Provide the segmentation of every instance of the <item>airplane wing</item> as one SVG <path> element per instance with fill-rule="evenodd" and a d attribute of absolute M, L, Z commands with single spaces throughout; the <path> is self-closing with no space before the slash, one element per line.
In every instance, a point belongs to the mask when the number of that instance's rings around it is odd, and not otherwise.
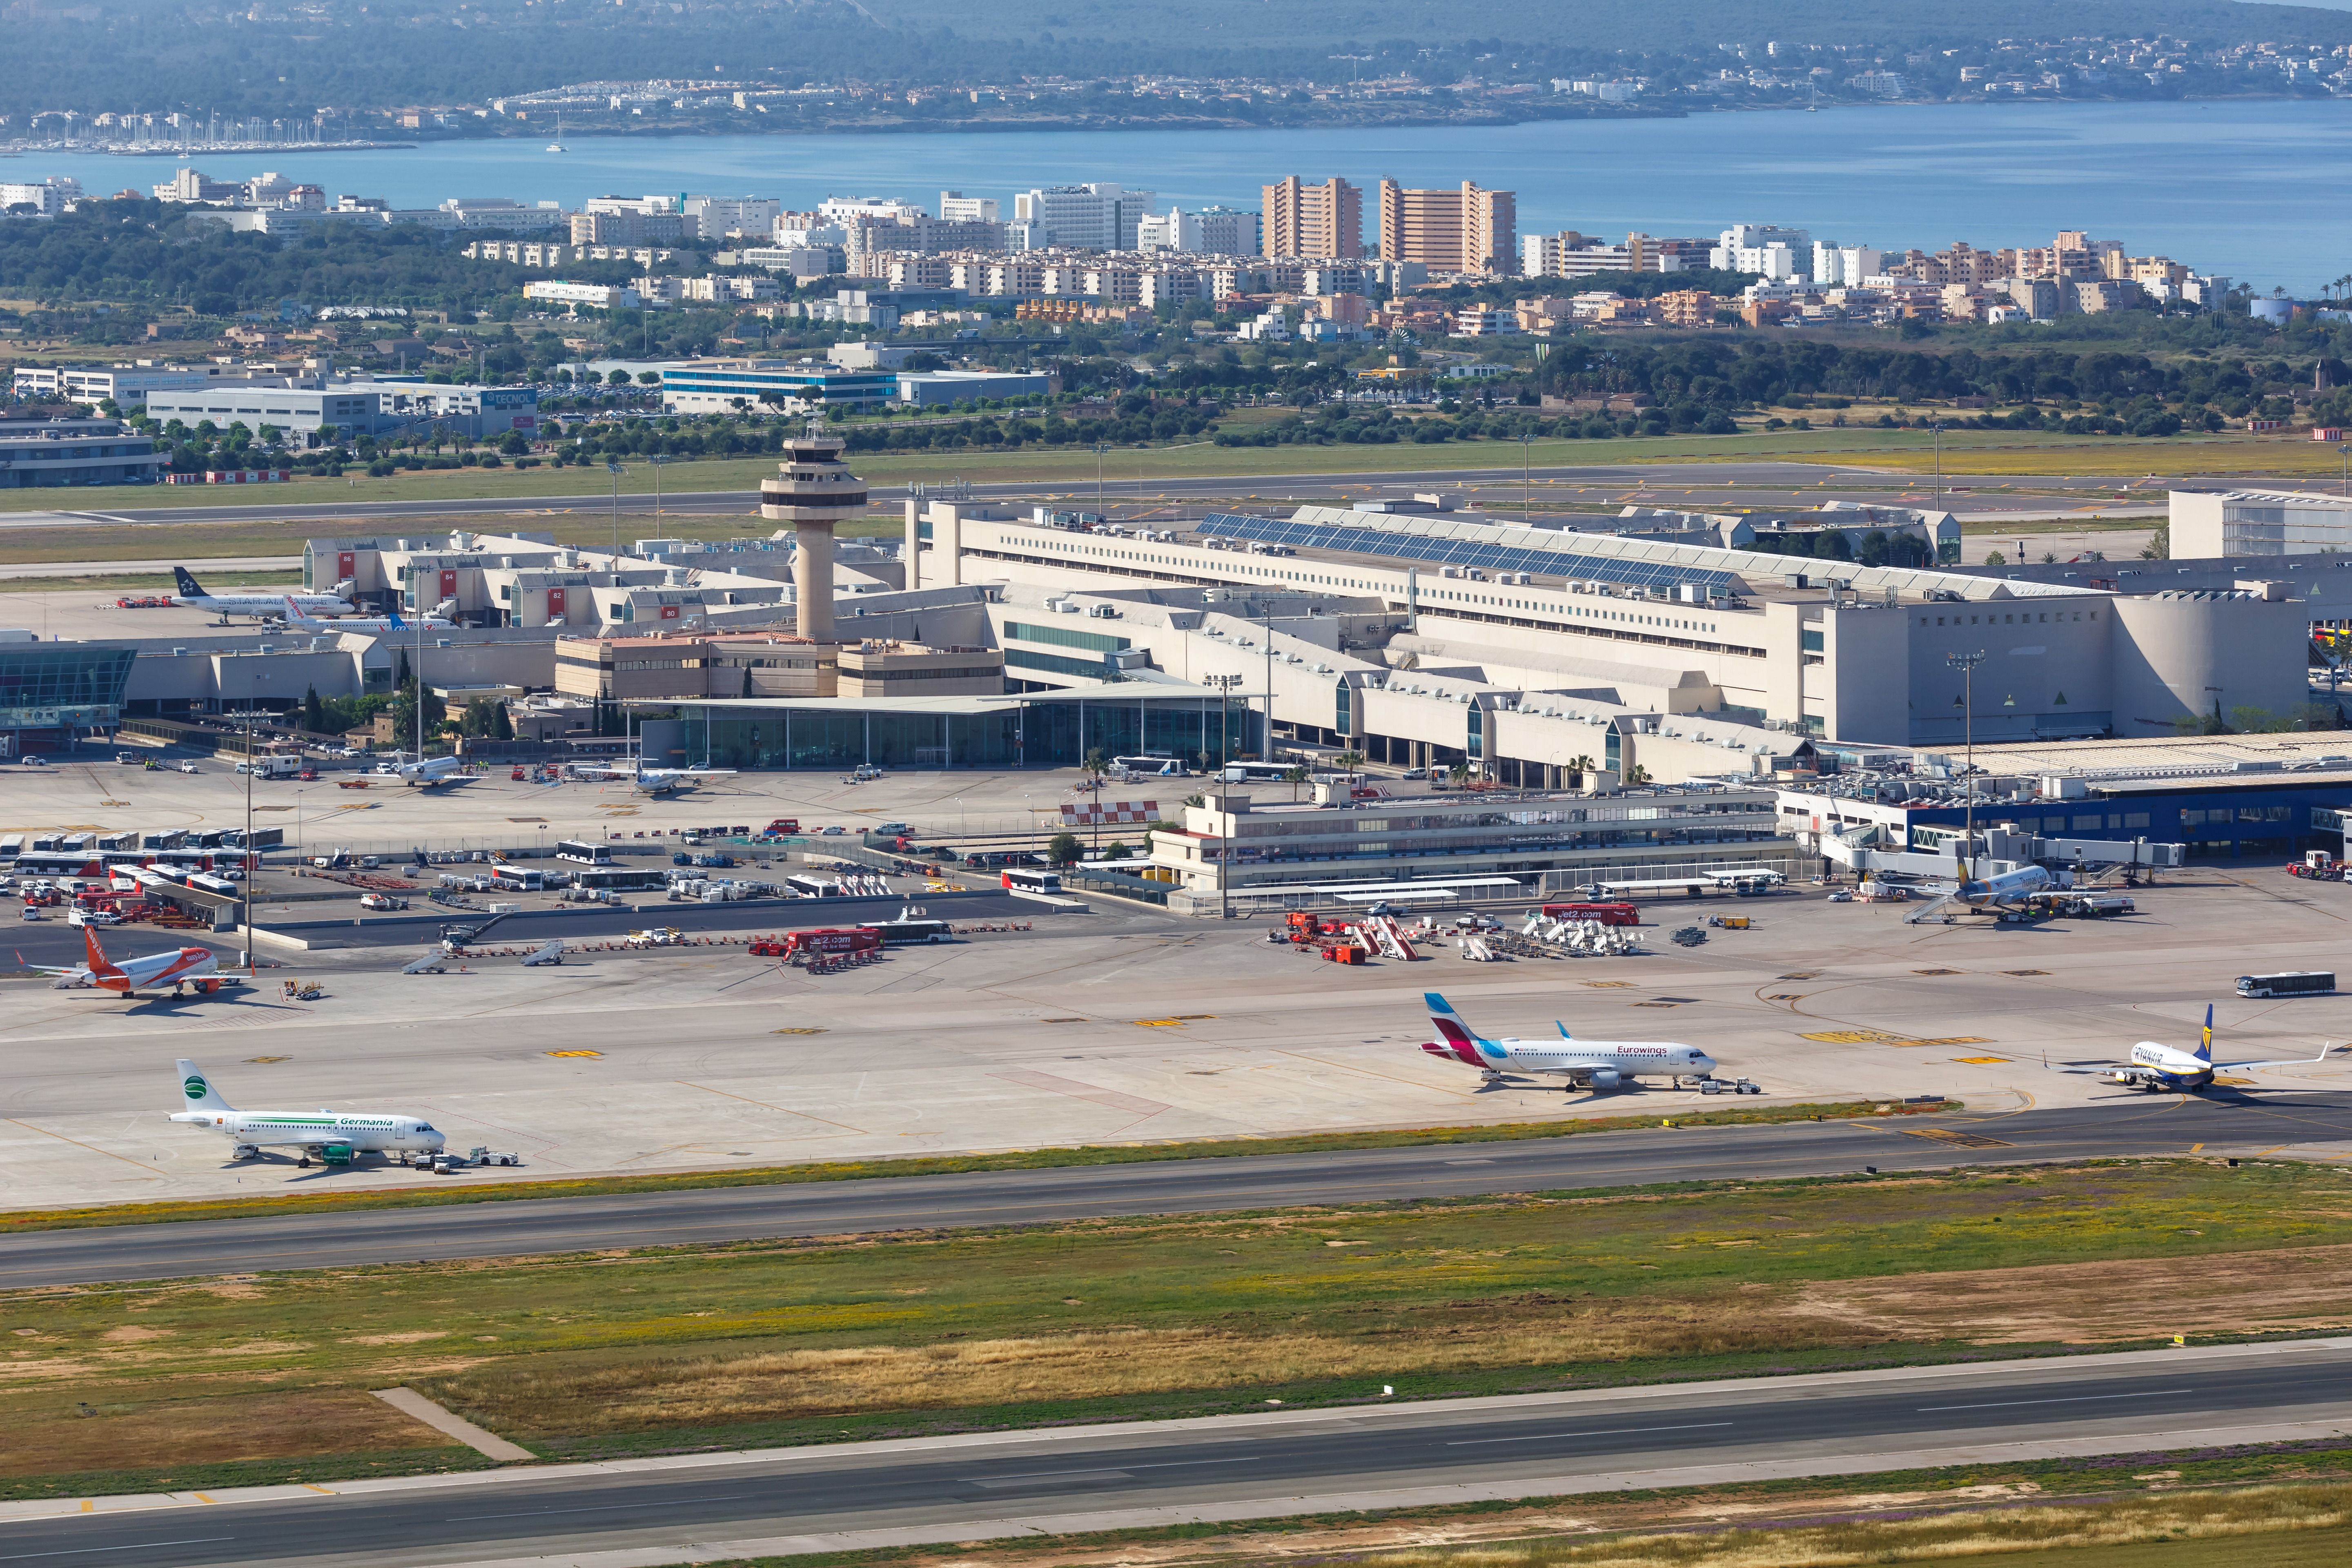
<path fill-rule="evenodd" d="M 2314 1058 L 2303 1058 L 2217 1062 L 2210 1065 L 2215 1072 L 2244 1070 L 2264 1068 L 2297 1065 L 2312 1065 L 2324 1060 L 2334 1047 L 2327 1042 L 2323 1041 L 2320 1050 Z"/>
<path fill-rule="evenodd" d="M 56 975 L 79 974 L 87 973 L 88 966 L 84 964 L 66 966 L 48 966 L 31 963 L 24 960 L 19 950 L 14 952 L 21 968 L 34 973 Z"/>

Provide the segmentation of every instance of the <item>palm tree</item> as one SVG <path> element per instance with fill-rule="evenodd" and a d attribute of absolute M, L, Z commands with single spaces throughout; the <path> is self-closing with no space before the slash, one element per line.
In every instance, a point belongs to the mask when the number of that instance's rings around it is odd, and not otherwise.
<path fill-rule="evenodd" d="M 1294 803 L 1297 800 L 1300 787 L 1309 777 L 1308 772 L 1304 766 L 1293 766 L 1286 771 L 1282 776 L 1285 782 L 1290 784 L 1293 790 Z"/>
<path fill-rule="evenodd" d="M 1643 766 L 1636 764 L 1625 772 L 1624 782 L 1629 785 L 1638 785 L 1646 784 L 1652 782 L 1652 773 Z"/>
<path fill-rule="evenodd" d="M 1566 764 L 1567 770 L 1575 776 L 1574 787 L 1580 788 L 1584 786 L 1588 775 L 1596 771 L 1596 765 L 1590 754 L 1579 754 Z"/>

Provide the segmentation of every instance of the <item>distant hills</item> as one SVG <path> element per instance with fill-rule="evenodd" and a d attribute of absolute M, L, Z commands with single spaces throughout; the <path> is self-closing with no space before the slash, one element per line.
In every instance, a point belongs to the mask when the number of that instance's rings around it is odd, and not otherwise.
<path fill-rule="evenodd" d="M 324 107 L 364 112 L 407 105 L 483 104 L 491 98 L 586 80 L 667 78 L 962 85 L 1039 77 L 1165 75 L 1333 81 L 1410 71 L 1427 80 L 1520 80 L 1599 70 L 1714 68 L 1730 58 L 1718 45 L 1744 45 L 1758 61 L 1767 41 L 1878 51 L 1898 70 L 1905 53 L 1986 48 L 1993 40 L 2172 35 L 2209 45 L 2260 40 L 2295 45 L 2352 43 L 2352 15 L 2333 10 L 2207 0 L 1981 0 L 1965 7 L 1887 6 L 1877 0 L 1686 0 L 1674 6 L 1619 0 L 305 0 L 299 9 L 270 0 L 237 6 L 153 0 L 4 0 L 0 13 L 11 68 L 0 76 L 0 138 L 25 137 L 34 113 L 191 110 L 269 117 L 309 116 Z"/>

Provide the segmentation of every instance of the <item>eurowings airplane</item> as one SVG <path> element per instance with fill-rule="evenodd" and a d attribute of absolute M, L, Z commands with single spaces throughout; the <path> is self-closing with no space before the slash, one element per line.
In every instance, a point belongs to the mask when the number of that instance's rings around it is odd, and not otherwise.
<path fill-rule="evenodd" d="M 1957 840 L 1954 847 L 1956 885 L 1905 920 L 1906 923 L 1919 923 L 1950 903 L 1958 903 L 1973 912 L 2000 914 L 2016 910 L 2028 896 L 2048 890 L 2055 885 L 2052 873 L 2039 865 L 2027 865 L 1989 879 L 1973 878 Z"/>
<path fill-rule="evenodd" d="M 455 623 L 436 614 L 425 616 L 414 623 L 403 619 L 395 608 L 383 617 L 352 616 L 321 620 L 305 615 L 294 595 L 282 598 L 284 612 L 278 622 L 286 630 L 312 632 L 344 631 L 365 633 L 399 633 L 420 629 L 454 629 Z M 446 608 L 452 602 L 445 600 L 439 608 Z"/>
<path fill-rule="evenodd" d="M 1717 1064 L 1700 1048 L 1680 1043 L 1576 1040 L 1561 1023 L 1557 1024 L 1559 1040 L 1492 1039 L 1475 1034 L 1440 994 L 1427 993 L 1425 1002 L 1439 1039 L 1420 1046 L 1427 1054 L 1479 1068 L 1486 1081 L 1498 1081 L 1509 1073 L 1563 1076 L 1569 1089 L 1613 1089 L 1643 1076 L 1710 1078 Z"/>
<path fill-rule="evenodd" d="M 206 593 L 185 567 L 175 565 L 176 603 L 217 613 L 225 625 L 231 615 L 248 615 L 261 620 L 283 614 L 290 602 L 307 615 L 348 616 L 354 613 L 354 607 L 343 595 L 351 584 L 340 583 L 333 593 L 286 595 L 279 593 L 216 595 Z"/>
<path fill-rule="evenodd" d="M 440 1153 L 446 1136 L 423 1118 L 395 1113 L 353 1112 L 239 1111 L 233 1108 L 189 1059 L 175 1062 L 184 1108 L 168 1120 L 216 1132 L 234 1141 L 233 1160 L 257 1158 L 263 1147 L 294 1147 L 304 1151 L 297 1164 L 307 1168 L 313 1157 L 333 1161 L 348 1160 L 355 1152 Z"/>
<path fill-rule="evenodd" d="M 25 965 L 37 972 L 51 975 L 53 989 L 91 988 L 112 991 L 133 999 L 139 991 L 171 986 L 174 995 L 185 995 L 187 987 L 194 986 L 199 994 L 214 994 L 232 984 L 232 978 L 218 974 L 216 955 L 208 948 L 192 946 L 134 958 L 119 964 L 110 961 L 100 946 L 96 927 L 85 926 L 86 959 L 84 964 L 69 966 Z"/>
<path fill-rule="evenodd" d="M 2212 1005 L 2209 1004 L 2199 1046 L 2191 1051 L 2148 1040 L 2132 1046 L 2127 1067 L 2106 1068 L 2043 1064 L 2050 1070 L 2081 1076 L 2095 1076 L 2108 1081 L 2155 1092 L 2192 1092 L 2211 1086 L 2219 1073 L 2295 1065 L 2313 1065 L 2326 1058 L 2333 1047 L 2325 1040 L 2315 1058 L 2215 1062 L 2211 1059 L 2213 1041 Z"/>

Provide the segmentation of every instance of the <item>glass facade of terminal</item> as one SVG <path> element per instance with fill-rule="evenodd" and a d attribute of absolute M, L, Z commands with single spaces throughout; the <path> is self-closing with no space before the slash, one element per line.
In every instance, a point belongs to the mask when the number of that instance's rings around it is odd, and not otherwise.
<path fill-rule="evenodd" d="M 686 705 L 680 709 L 690 754 L 715 766 L 745 769 L 842 768 L 866 764 L 890 769 L 1067 767 L 1081 765 L 1088 755 L 1169 755 L 1192 766 L 1255 751 L 1263 716 L 1237 703 L 1225 709 L 1221 738 L 1219 700 L 1192 694 L 1116 697 L 1105 691 L 1080 697 L 1063 692 L 1011 697 L 977 713 L 944 704 L 939 712 L 819 705 L 749 708 L 722 703 Z"/>
<path fill-rule="evenodd" d="M 61 643 L 0 644 L 0 735 L 20 731 L 112 727 L 119 720 L 135 649 Z"/>

